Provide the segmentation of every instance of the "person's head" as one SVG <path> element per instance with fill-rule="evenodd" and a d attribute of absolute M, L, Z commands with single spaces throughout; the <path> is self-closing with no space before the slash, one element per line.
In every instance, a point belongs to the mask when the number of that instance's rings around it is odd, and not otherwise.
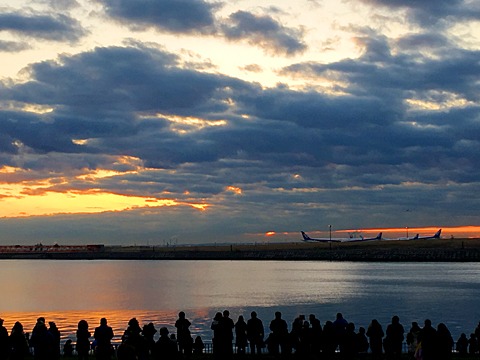
<path fill-rule="evenodd" d="M 256 318 L 257 317 L 257 313 L 254 311 L 252 311 L 251 314 L 251 318 Z"/>
<path fill-rule="evenodd" d="M 310 314 L 309 317 L 310 322 L 315 319 L 315 315 L 314 314 Z"/>
<path fill-rule="evenodd" d="M 185 314 L 183 311 L 180 311 L 178 315 L 180 319 L 184 319 L 186 315 Z"/>
<path fill-rule="evenodd" d="M 424 325 L 427 327 L 431 327 L 431 321 L 430 319 L 426 319 L 424 322 Z"/>
<path fill-rule="evenodd" d="M 343 319 L 343 317 L 342 312 L 341 314 L 340 312 L 336 314 L 336 319 Z"/>
<path fill-rule="evenodd" d="M 103 325 L 107 325 L 107 319 L 105 318 L 101 318 L 100 320 L 100 324 Z"/>
<path fill-rule="evenodd" d="M 1 319 L 0 317 L 0 326 L 3 326 L 4 320 L 5 319 Z"/>
<path fill-rule="evenodd" d="M 82 319 L 78 323 L 78 329 L 88 329 L 88 325 L 87 321 Z"/>
<path fill-rule="evenodd" d="M 365 334 L 366 331 L 364 327 L 359 327 L 359 334 Z"/>
<path fill-rule="evenodd" d="M 221 312 L 217 312 L 215 315 L 214 320 L 218 320 L 217 321 L 222 319 L 222 314 Z"/>
<path fill-rule="evenodd" d="M 275 313 L 275 317 L 276 319 L 280 319 L 282 315 L 280 311 L 276 311 Z"/>
<path fill-rule="evenodd" d="M 228 310 L 224 310 L 223 312 L 223 316 L 226 318 L 228 318 L 230 314 Z"/>
<path fill-rule="evenodd" d="M 238 321 L 243 322 L 244 322 L 244 318 L 243 315 L 239 315 L 238 320 Z"/>
<path fill-rule="evenodd" d="M 399 321 L 399 317 L 395 315 L 395 316 L 392 317 L 392 324 L 398 324 L 400 320 Z"/>
<path fill-rule="evenodd" d="M 168 336 L 169 332 L 167 328 L 166 327 L 162 327 L 159 332 L 160 334 L 160 336 Z"/>

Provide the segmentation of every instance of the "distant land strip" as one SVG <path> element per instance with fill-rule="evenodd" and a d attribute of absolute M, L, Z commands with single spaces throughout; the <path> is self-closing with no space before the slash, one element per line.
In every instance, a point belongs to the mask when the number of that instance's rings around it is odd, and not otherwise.
<path fill-rule="evenodd" d="M 0 259 L 48 259 L 71 260 L 309 260 L 342 261 L 395 262 L 480 262 L 480 239 L 430 239 L 428 240 L 411 240 L 397 241 L 387 240 L 358 243 L 305 243 L 301 242 L 283 243 L 271 243 L 204 245 L 139 246 L 67 245 L 46 246 L 39 244 L 32 246 L 0 246 Z"/>

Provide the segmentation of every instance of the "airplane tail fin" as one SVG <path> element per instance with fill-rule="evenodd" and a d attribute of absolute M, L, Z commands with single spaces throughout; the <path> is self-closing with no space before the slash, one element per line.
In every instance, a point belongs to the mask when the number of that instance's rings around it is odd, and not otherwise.
<path fill-rule="evenodd" d="M 377 240 L 381 240 L 383 234 L 381 231 L 377 236 L 376 238 Z"/>
<path fill-rule="evenodd" d="M 440 229 L 434 234 L 433 238 L 440 238 L 441 233 L 442 229 Z"/>
<path fill-rule="evenodd" d="M 307 241 L 312 239 L 303 231 L 301 231 L 302 236 L 304 241 Z"/>
<path fill-rule="evenodd" d="M 419 234 L 416 234 L 413 238 L 413 240 L 418 240 L 419 236 Z"/>

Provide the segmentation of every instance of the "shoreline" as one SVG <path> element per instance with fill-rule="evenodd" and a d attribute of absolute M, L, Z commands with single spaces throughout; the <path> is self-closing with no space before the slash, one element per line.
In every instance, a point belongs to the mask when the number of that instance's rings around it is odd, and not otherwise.
<path fill-rule="evenodd" d="M 390 240 L 372 241 L 361 243 L 306 243 L 302 242 L 259 244 L 199 245 L 151 246 L 111 246 L 96 245 L 96 251 L 62 251 L 57 248 L 53 251 L 43 249 L 26 252 L 19 251 L 11 252 L 0 252 L 0 259 L 39 259 L 62 260 L 263 260 L 279 260 L 294 261 L 298 260 L 337 261 L 394 262 L 480 262 L 480 239 L 431 239 L 427 240 Z"/>

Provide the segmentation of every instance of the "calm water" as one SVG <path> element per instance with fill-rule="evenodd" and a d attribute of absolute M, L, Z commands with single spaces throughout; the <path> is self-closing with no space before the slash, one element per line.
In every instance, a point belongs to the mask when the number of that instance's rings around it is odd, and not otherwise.
<path fill-rule="evenodd" d="M 229 309 L 234 320 L 241 314 L 247 318 L 254 309 L 267 327 L 276 310 L 281 310 L 289 324 L 299 314 L 315 314 L 321 321 L 332 320 L 339 311 L 357 326 L 367 326 L 372 318 L 377 318 L 385 327 L 393 315 L 398 315 L 407 329 L 412 321 L 423 323 L 424 318 L 430 318 L 434 324 L 445 321 L 456 340 L 461 332 L 471 333 L 480 320 L 480 263 L 375 263 L 300 261 L 296 262 L 274 261 L 92 261 L 2 260 L 0 264 L 0 315 L 9 331 L 17 319 L 23 323 L 26 331 L 31 331 L 38 316 L 45 316 L 48 321 L 55 321 L 65 337 L 73 337 L 79 319 L 87 319 L 92 330 L 102 317 L 107 317 L 117 336 L 121 336 L 130 317 L 136 317 L 142 325 L 152 321 L 157 329 L 162 326 L 172 327 L 178 312 L 183 309 L 193 324 L 191 333 L 211 339 L 210 324 L 215 312 Z"/>

